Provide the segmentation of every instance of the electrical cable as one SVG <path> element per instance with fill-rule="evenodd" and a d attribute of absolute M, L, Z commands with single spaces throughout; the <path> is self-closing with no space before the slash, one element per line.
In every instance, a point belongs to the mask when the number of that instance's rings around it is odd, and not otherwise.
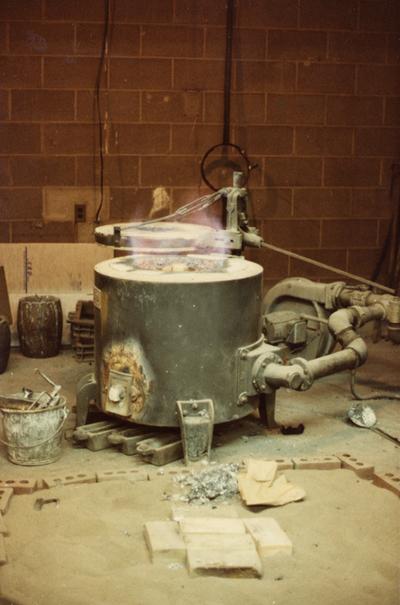
<path fill-rule="evenodd" d="M 387 262 L 387 274 L 386 278 L 389 286 L 393 286 L 395 293 L 400 293 L 400 163 L 393 163 L 390 187 L 390 195 L 393 205 L 392 219 L 390 228 L 387 233 L 380 255 L 372 275 L 371 279 L 376 280 L 382 272 L 383 267 Z"/>
<path fill-rule="evenodd" d="M 356 390 L 356 369 L 352 369 L 350 373 L 350 390 L 353 398 L 360 401 L 389 399 L 390 400 L 400 400 L 400 396 L 396 395 L 392 395 L 381 393 L 374 396 L 368 396 L 360 395 Z"/>
<path fill-rule="evenodd" d="M 99 225 L 101 212 L 104 202 L 104 149 L 103 124 L 100 99 L 102 74 L 108 49 L 108 45 L 110 18 L 110 0 L 104 0 L 104 23 L 101 52 L 95 84 L 95 98 L 94 100 L 97 112 L 97 116 L 99 143 L 99 151 L 100 173 L 99 177 L 100 195 L 100 201 L 96 211 L 94 223 Z"/>
<path fill-rule="evenodd" d="M 232 58 L 233 32 L 235 16 L 235 11 L 234 0 L 227 0 L 226 9 L 226 37 L 225 54 L 224 77 L 223 125 L 223 130 L 222 143 L 215 144 L 208 149 L 203 156 L 200 165 L 200 171 L 202 179 L 211 190 L 215 191 L 219 190 L 209 180 L 206 173 L 205 163 L 209 156 L 219 148 L 226 151 L 228 147 L 235 150 L 244 161 L 245 165 L 245 171 L 242 186 L 245 186 L 248 181 L 252 169 L 256 168 L 257 165 L 252 165 L 249 160 L 245 151 L 238 145 L 230 142 L 231 87 L 232 75 Z M 239 166 L 234 168 L 239 171 Z"/>
<path fill-rule="evenodd" d="M 234 15 L 234 0 L 228 0 L 227 4 L 226 23 L 226 43 L 225 54 L 224 77 L 224 115 L 223 138 L 223 145 L 228 145 L 230 141 L 230 97 L 232 73 L 232 51 L 233 37 Z"/>

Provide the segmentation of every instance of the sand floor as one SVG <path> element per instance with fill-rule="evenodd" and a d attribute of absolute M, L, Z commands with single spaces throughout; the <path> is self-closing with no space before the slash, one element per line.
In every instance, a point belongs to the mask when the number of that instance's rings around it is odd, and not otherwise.
<path fill-rule="evenodd" d="M 306 500 L 275 509 L 247 510 L 237 497 L 224 506 L 235 507 L 241 516 L 258 515 L 271 516 L 278 520 L 294 544 L 293 556 L 276 556 L 265 562 L 263 579 L 191 578 L 185 569 L 151 564 L 143 537 L 144 521 L 169 519 L 172 504 L 163 496 L 174 488 L 169 477 L 160 475 L 152 466 L 152 481 L 133 483 L 118 481 L 63 487 L 14 497 L 5 518 L 10 534 L 6 541 L 9 562 L 0 568 L 0 592 L 5 604 L 26 605 L 113 605 L 226 604 L 288 605 L 297 604 L 352 605 L 377 604 L 398 605 L 400 598 L 399 588 L 400 514 L 399 498 L 348 471 L 284 471 L 287 477 L 306 489 Z M 229 427 L 217 427 L 213 459 L 218 462 L 239 461 L 248 456 L 275 457 L 351 452 L 381 470 L 399 472 L 399 447 L 375 433 L 354 427 L 344 421 L 345 413 L 351 403 L 347 386 L 347 376 L 343 374 L 322 381 L 305 394 L 280 391 L 277 412 L 278 419 L 285 423 L 303 422 L 306 428 L 302 436 L 284 436 L 276 432 L 266 432 L 254 416 Z M 63 457 L 48 467 L 27 468 L 13 465 L 7 461 L 5 449 L 0 448 L 0 478 L 35 477 L 66 471 L 117 469 L 144 464 L 135 457 L 124 456 L 113 448 L 99 452 L 74 447 L 65 441 Z M 68 351 L 53 360 L 29 360 L 13 353 L 9 371 L 0 377 L 0 392 L 12 392 L 24 384 L 31 386 L 33 368 L 38 366 L 62 384 L 71 403 L 75 383 L 90 367 L 76 364 Z M 399 349 L 382 342 L 372 351 L 370 363 L 360 372 L 360 390 L 390 388 L 393 393 L 400 393 Z M 382 425 L 399 434 L 399 402 L 387 399 L 372 403 Z M 47 505 L 40 511 L 34 509 L 34 501 L 45 494 L 60 499 L 60 506 Z"/>

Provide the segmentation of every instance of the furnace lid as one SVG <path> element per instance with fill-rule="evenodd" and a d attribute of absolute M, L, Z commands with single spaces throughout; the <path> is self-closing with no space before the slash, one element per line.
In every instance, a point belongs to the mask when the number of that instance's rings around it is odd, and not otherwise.
<path fill-rule="evenodd" d="M 190 253 L 209 246 L 213 239 L 214 229 L 208 226 L 186 223 L 161 221 L 149 224 L 133 223 L 123 223 L 106 225 L 95 228 L 95 238 L 98 243 L 133 252 L 161 253 L 165 254 L 172 253 Z"/>

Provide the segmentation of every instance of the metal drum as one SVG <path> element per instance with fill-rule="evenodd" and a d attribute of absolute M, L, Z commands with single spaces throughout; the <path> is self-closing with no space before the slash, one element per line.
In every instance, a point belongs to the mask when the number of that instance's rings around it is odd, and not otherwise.
<path fill-rule="evenodd" d="M 22 354 L 28 357 L 37 358 L 45 358 L 58 355 L 61 346 L 63 319 L 61 303 L 60 299 L 56 297 L 47 295 L 38 296 L 38 295 L 21 298 L 18 305 L 18 316 L 17 323 L 19 340 Z"/>
<path fill-rule="evenodd" d="M 218 255 L 137 255 L 104 261 L 95 266 L 95 324 L 97 396 L 98 405 L 106 412 L 140 424 L 164 427 L 178 427 L 176 401 L 213 399 L 216 424 L 248 415 L 259 400 L 255 396 L 244 402 L 238 402 L 237 383 L 237 364 L 238 348 L 256 342 L 261 334 L 262 267 L 243 258 Z"/>

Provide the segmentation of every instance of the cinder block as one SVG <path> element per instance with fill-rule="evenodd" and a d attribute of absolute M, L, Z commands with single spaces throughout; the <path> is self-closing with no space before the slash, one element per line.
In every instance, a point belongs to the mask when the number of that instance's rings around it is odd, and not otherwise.
<path fill-rule="evenodd" d="M 175 59 L 174 64 L 174 87 L 179 90 L 208 90 L 210 73 L 213 73 L 213 81 L 220 82 L 223 75 L 224 64 L 223 61 L 217 60 L 195 59 Z"/>
<path fill-rule="evenodd" d="M 122 469 L 118 470 L 109 470 L 103 471 L 96 473 L 96 478 L 97 482 L 107 481 L 114 480 L 127 480 L 131 482 L 142 481 L 147 481 L 149 478 L 147 471 L 144 471 L 136 469 Z"/>
<path fill-rule="evenodd" d="M 154 521 L 145 523 L 144 530 L 144 535 L 152 561 L 172 562 L 185 563 L 186 557 L 186 546 L 184 541 L 179 532 L 179 527 L 178 523 L 171 521 Z"/>
<path fill-rule="evenodd" d="M 332 0 L 303 0 L 300 5 L 299 18 L 299 23 L 302 28 L 319 29 L 351 29 L 355 29 L 357 21 L 357 2 L 354 0 L 348 0 L 342 3 Z"/>
<path fill-rule="evenodd" d="M 11 116 L 13 120 L 18 120 L 34 121 L 38 120 L 57 121 L 68 121 L 73 119 L 74 115 L 74 91 L 26 90 L 12 90 Z"/>
<path fill-rule="evenodd" d="M 344 219 L 345 220 L 335 219 L 330 220 L 323 220 L 322 223 L 321 241 L 323 246 L 335 248 L 355 248 L 363 246 L 362 242 L 375 240 L 377 233 L 377 223 L 376 219 L 372 220 Z"/>
<path fill-rule="evenodd" d="M 400 496 L 400 477 L 399 473 L 395 474 L 396 473 L 387 472 L 385 473 L 373 473 L 373 482 L 376 486 L 384 488 L 390 490 L 398 496 Z"/>
<path fill-rule="evenodd" d="M 272 518 L 245 518 L 243 520 L 246 528 L 256 544 L 258 552 L 261 557 L 268 557 L 277 554 L 287 554 L 291 555 L 293 550 L 292 542 L 287 535 L 281 528 L 278 522 Z"/>
<path fill-rule="evenodd" d="M 325 165 L 324 184 L 328 186 L 339 186 L 370 187 L 379 185 L 379 163 L 377 158 L 361 158 L 326 158 L 324 163 Z"/>
<path fill-rule="evenodd" d="M 330 93 L 335 93 L 339 90 L 343 93 L 353 93 L 355 82 L 355 70 L 354 65 L 344 64 L 332 64 L 314 62 L 309 65 L 299 63 L 298 82 L 298 88 L 299 92 Z"/>
<path fill-rule="evenodd" d="M 262 577 L 262 564 L 254 544 L 249 543 L 248 546 L 241 544 L 237 547 L 229 548 L 219 547 L 211 548 L 188 545 L 187 552 L 187 562 L 190 575 L 218 575 L 236 577 Z"/>
<path fill-rule="evenodd" d="M 389 95 L 398 96 L 400 93 L 400 84 L 396 75 L 398 72 L 398 65 L 387 65 L 365 64 L 359 66 L 357 82 L 357 93 L 361 95 Z"/>
<path fill-rule="evenodd" d="M 110 80 L 111 88 L 115 89 L 156 90 L 170 90 L 172 83 L 172 62 L 170 59 L 130 58 L 111 58 Z"/>
<path fill-rule="evenodd" d="M 320 60 L 325 58 L 326 54 L 326 32 L 291 30 L 293 31 L 277 30 L 272 30 L 268 35 L 268 59 L 295 60 Z"/>
<path fill-rule="evenodd" d="M 3 535 L 0 535 L 0 565 L 5 565 L 3 564 L 7 563 L 7 558 L 5 544 L 5 540 Z"/>
<path fill-rule="evenodd" d="M 5 154 L 19 154 L 40 153 L 40 128 L 38 124 L 22 123 L 15 123 L 11 124 L 3 123 L 0 129 L 0 133 L 1 137 L 0 142 L 0 153 Z"/>
<path fill-rule="evenodd" d="M 2 85 L 5 88 L 19 89 L 40 87 L 41 71 L 41 64 L 40 57 L 18 56 L 2 56 L 0 59 L 0 69 Z M 27 127 L 26 123 L 24 126 Z"/>
<path fill-rule="evenodd" d="M 40 54 L 72 55 L 74 51 L 74 27 L 72 23 L 43 23 L 37 22 L 34 26 L 34 34 L 36 42 L 32 44 L 32 23 L 10 23 L 10 50 L 13 55 L 31 55 L 33 45 L 36 51 L 40 50 Z M 39 40 L 43 42 L 38 43 Z"/>
<path fill-rule="evenodd" d="M 372 479 L 374 474 L 374 466 L 365 463 L 348 453 L 344 453 L 336 456 L 342 461 L 342 467 L 346 469 L 352 470 L 361 478 Z"/>
<path fill-rule="evenodd" d="M 185 518 L 179 522 L 181 531 L 184 534 L 191 534 L 195 533 L 200 534 L 242 534 L 246 533 L 245 525 L 241 519 L 229 518 L 197 517 L 199 518 Z"/>
<path fill-rule="evenodd" d="M 320 158 L 303 158 L 295 157 L 289 158 L 273 157 L 268 159 L 268 169 L 264 177 L 266 185 L 273 183 L 274 187 L 279 186 L 292 187 L 303 186 L 321 186 L 322 172 L 322 163 Z"/>
<path fill-rule="evenodd" d="M 62 485 L 64 486 L 68 485 L 86 483 L 96 483 L 96 475 L 94 474 L 82 473 L 74 474 L 70 474 L 62 475 L 56 475 L 48 477 L 43 477 L 43 483 L 45 488 L 50 488 Z"/>
<path fill-rule="evenodd" d="M 288 124 L 323 124 L 324 120 L 325 102 L 323 95 L 288 95 L 268 94 L 267 118 L 267 122 L 271 123 Z"/>
<path fill-rule="evenodd" d="M 159 186 L 160 181 L 166 185 L 185 186 L 190 187 L 196 178 L 197 171 L 197 167 L 191 158 L 184 156 L 176 156 L 172 157 L 164 156 L 160 156 L 154 157 L 151 156 L 142 158 L 142 170 L 141 175 L 142 185 L 147 186 Z"/>
<path fill-rule="evenodd" d="M 171 516 L 173 520 L 179 522 L 185 519 L 192 518 L 201 518 L 202 515 L 208 518 L 238 518 L 239 516 L 237 510 L 231 506 L 227 505 L 220 506 L 216 508 L 212 508 L 202 505 L 189 505 L 185 506 L 173 506 L 172 509 Z"/>
<path fill-rule="evenodd" d="M 296 138 L 295 153 L 299 155 L 329 156 L 350 155 L 352 147 L 353 129 L 345 127 L 322 127 L 309 126 L 305 127 L 300 127 L 296 128 Z"/>
<path fill-rule="evenodd" d="M 153 25 L 143 25 L 142 46 L 142 52 L 143 56 L 164 57 L 177 57 L 181 56 L 190 57 L 201 57 L 203 50 L 203 29 L 198 27 L 165 26 Z"/>
<path fill-rule="evenodd" d="M 294 464 L 294 469 L 305 469 L 324 470 L 341 469 L 341 462 L 336 456 L 328 455 L 329 456 L 309 457 L 296 457 L 292 459 Z"/>
<path fill-rule="evenodd" d="M 15 494 L 30 494 L 36 491 L 37 481 L 33 479 L 9 479 L 5 480 L 0 480 L 0 489 L 5 488 L 12 488 Z"/>
<path fill-rule="evenodd" d="M 0 535 L 8 535 L 8 531 L 5 523 L 3 515 L 0 512 Z"/>
<path fill-rule="evenodd" d="M 9 506 L 10 500 L 13 494 L 13 489 L 11 488 L 0 488 L 0 513 L 4 515 L 7 511 Z"/>
<path fill-rule="evenodd" d="M 67 156 L 48 157 L 36 156 L 15 156 L 11 158 L 11 169 L 13 184 L 19 186 L 70 185 L 74 185 L 74 162 L 75 158 Z M 74 215 L 71 218 L 73 221 Z"/>
<path fill-rule="evenodd" d="M 398 153 L 399 147 L 399 138 L 398 129 L 385 127 L 386 128 L 360 128 L 356 130 L 355 148 L 355 152 L 357 155 L 372 156 L 386 156 L 393 157 Z"/>
<path fill-rule="evenodd" d="M 337 125 L 347 125 L 351 126 L 364 125 L 377 125 L 382 124 L 383 106 L 381 98 L 377 97 L 341 96 L 332 96 L 327 96 L 327 123 Z"/>

